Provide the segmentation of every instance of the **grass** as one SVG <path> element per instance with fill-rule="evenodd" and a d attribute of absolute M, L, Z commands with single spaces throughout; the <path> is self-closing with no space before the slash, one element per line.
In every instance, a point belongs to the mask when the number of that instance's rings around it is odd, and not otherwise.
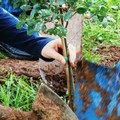
<path fill-rule="evenodd" d="M 0 103 L 1 103 L 6 106 L 11 106 L 19 109 L 22 110 L 28 111 L 31 110 L 32 104 L 35 99 L 36 93 L 37 93 L 38 85 L 34 84 L 30 82 L 29 84 L 27 83 L 28 77 L 25 76 L 21 77 L 11 73 L 10 71 L 7 76 L 8 77 L 4 79 L 5 81 L 5 83 L 0 85 Z"/>
<path fill-rule="evenodd" d="M 84 58 L 91 61 L 98 62 L 101 60 L 101 56 L 99 55 L 98 51 L 97 51 L 100 45 L 105 45 L 103 46 L 110 45 L 120 46 L 120 12 L 119 7 L 120 9 L 120 4 L 118 0 L 114 1 L 108 0 L 107 2 L 107 6 L 103 4 L 102 4 L 107 11 L 108 11 L 106 15 L 102 21 L 99 20 L 99 17 L 106 11 L 102 12 L 97 12 L 99 11 L 97 8 L 96 12 L 100 13 L 97 15 L 99 16 L 91 14 L 92 17 L 89 19 L 85 19 L 83 25 L 83 54 Z M 93 5 L 96 10 L 97 6 L 99 8 L 100 3 L 105 3 L 105 0 L 104 2 L 102 1 L 96 0 L 95 5 Z"/>
<path fill-rule="evenodd" d="M 109 25 L 105 28 L 102 26 L 98 19 L 94 19 L 92 18 L 89 20 L 84 20 L 83 33 L 84 37 L 83 35 L 83 54 L 84 58 L 91 61 L 98 62 L 101 60 L 101 56 L 99 55 L 98 51 L 97 51 L 100 45 L 105 45 L 103 46 L 110 45 L 120 46 L 120 21 L 119 23 L 119 27 L 118 25 L 116 29 L 116 25 L 115 27 L 114 24 L 110 23 L 110 25 Z M 117 22 L 116 24 L 118 24 Z"/>
<path fill-rule="evenodd" d="M 9 57 L 4 54 L 4 53 L 0 51 L 0 59 L 8 59 Z"/>

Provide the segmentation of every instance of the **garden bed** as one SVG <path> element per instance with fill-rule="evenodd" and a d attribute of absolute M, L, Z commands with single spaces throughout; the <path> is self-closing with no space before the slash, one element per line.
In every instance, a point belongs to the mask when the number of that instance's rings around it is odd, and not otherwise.
<path fill-rule="evenodd" d="M 0 59 L 0 70 L 1 68 L 0 74 L 0 78 L 5 78 L 9 70 L 10 71 L 18 75 L 19 76 L 25 76 L 23 75 L 30 77 L 28 78 L 32 78 L 32 82 L 39 84 L 40 84 L 41 81 L 39 80 L 41 79 L 39 69 L 39 65 L 38 61 L 26 61 L 22 60 L 6 59 Z M 99 53 L 102 57 L 102 59 L 98 64 L 109 66 L 114 66 L 120 59 L 120 47 L 112 46 L 108 47 L 100 46 L 98 50 Z M 63 70 L 63 72 L 57 75 L 51 74 L 52 75 L 47 75 L 46 78 L 48 82 L 48 86 L 51 88 L 61 96 L 67 95 L 66 94 L 67 87 L 66 84 L 65 72 Z M 21 113 L 21 111 L 17 111 L 17 110 L 13 108 L 10 108 L 2 106 L 0 107 L 4 109 L 2 110 L 6 110 L 10 111 L 12 117 L 13 117 L 15 113 L 15 116 L 19 117 L 19 113 L 21 115 L 21 119 L 23 116 L 27 117 L 29 116 L 34 117 L 35 120 L 37 120 L 37 114 L 30 111 L 31 112 L 25 112 Z M 58 115 L 56 120 L 60 120 L 60 115 L 61 113 L 59 112 L 60 114 L 55 114 L 56 109 L 60 109 L 56 106 L 53 106 L 55 107 L 50 109 L 55 110 L 54 113 L 54 115 Z M 85 85 L 82 85 L 80 89 L 82 91 L 81 93 L 83 93 L 83 91 L 85 91 L 89 93 L 89 90 L 86 89 Z M 91 101 L 91 99 L 89 98 L 87 99 L 83 98 L 85 103 L 86 103 L 86 107 Z M 96 112 L 98 116 L 103 116 L 103 112 L 102 112 L 98 109 L 96 109 Z M 93 81 L 93 87 L 95 87 L 98 92 L 100 90 L 98 85 L 98 88 L 96 83 L 95 85 Z M 49 100 L 48 101 L 46 100 L 44 104 L 44 101 L 42 105 L 46 104 L 48 106 L 49 106 Z M 106 96 L 108 94 L 103 91 L 101 92 L 104 97 L 104 95 Z M 45 120 L 49 120 L 46 116 L 48 115 L 44 115 L 43 119 Z M 111 116 L 111 119 L 112 120 L 114 119 L 114 117 L 115 116 Z M 33 106 L 33 110 L 34 109 L 40 110 L 39 109 L 35 108 Z M 42 111 L 42 112 L 41 116 L 42 118 L 42 114 L 44 114 L 44 111 Z M 3 120 L 12 120 L 6 118 Z M 110 101 L 106 101 L 106 104 L 110 103 L 108 102 Z M 39 104 L 40 109 L 41 108 L 41 104 Z M 46 106 L 45 109 L 49 111 Z M 5 117 L 4 113 L 3 115 L 3 119 Z M 0 82 L 4 83 L 4 81 L 0 81 Z M 84 112 L 86 108 L 82 110 Z M 33 105 L 35 105 L 34 102 Z M 110 117 L 109 115 L 108 119 Z M 74 74 L 75 76 L 75 71 Z M 42 97 L 41 98 L 43 101 Z M 31 119 L 32 120 L 33 120 L 33 118 Z M 104 110 L 106 110 L 105 108 Z M 52 117 L 54 117 L 53 115 Z M 11 112 L 12 111 L 14 112 Z"/>
<path fill-rule="evenodd" d="M 24 75 L 29 77 L 33 77 L 33 81 L 39 83 L 40 81 L 40 77 L 41 79 L 40 74 L 39 68 L 38 65 L 39 67 L 39 62 L 37 61 L 26 61 L 22 60 L 6 59 L 0 59 L 0 67 L 1 71 L 0 72 L 0 76 L 1 76 L 5 77 L 7 73 L 10 69 L 11 67 L 12 73 L 18 74 L 16 75 L 22 76 Z M 101 55 L 102 59 L 98 64 L 103 65 L 110 66 L 114 66 L 120 59 L 120 47 L 112 46 L 107 47 L 101 46 L 100 46 L 98 50 L 99 54 Z M 66 89 L 66 82 L 65 75 L 64 71 L 58 75 L 50 74 L 52 75 L 47 75 L 46 78 L 48 82 L 49 87 L 50 87 L 54 90 L 60 95 L 62 95 L 62 93 L 65 93 Z M 49 74 L 49 69 L 48 72 Z"/>

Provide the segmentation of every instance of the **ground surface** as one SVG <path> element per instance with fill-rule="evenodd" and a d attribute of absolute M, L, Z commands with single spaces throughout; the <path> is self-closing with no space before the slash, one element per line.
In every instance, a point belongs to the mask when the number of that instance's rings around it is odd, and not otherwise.
<path fill-rule="evenodd" d="M 17 74 L 18 75 L 25 75 L 31 77 L 33 77 L 34 82 L 40 82 L 40 77 L 41 79 L 40 75 L 39 66 L 39 61 L 25 61 L 21 60 L 7 59 L 0 59 L 0 76 L 4 76 L 3 77 L 6 75 L 7 71 L 12 70 L 12 72 Z M 103 65 L 110 66 L 114 66 L 116 62 L 117 63 L 120 59 L 120 47 L 112 46 L 108 47 L 110 46 L 104 47 L 105 46 L 100 46 L 98 50 L 98 51 L 102 57 L 102 59 L 100 63 L 98 63 Z M 54 75 L 49 74 L 46 76 L 46 78 L 48 82 L 49 87 L 50 87 L 54 90 L 60 95 L 62 95 L 66 90 L 66 83 L 65 74 L 66 73 L 62 72 L 58 75 L 56 75 L 52 74 Z M 49 67 L 48 69 L 48 73 L 49 73 Z"/>
<path fill-rule="evenodd" d="M 38 83 L 39 85 L 41 77 L 40 76 L 39 65 L 39 61 L 25 61 L 21 60 L 7 59 L 0 59 L 0 78 L 4 78 L 6 75 L 8 71 L 13 71 L 11 72 L 15 73 L 20 76 L 23 75 L 30 76 L 28 77 L 33 77 L 33 81 Z M 111 46 L 109 47 L 100 46 L 98 51 L 102 57 L 102 59 L 100 63 L 98 64 L 109 66 L 114 66 L 119 60 L 120 62 L 120 47 Z M 65 95 L 66 89 L 66 82 L 65 73 L 63 70 L 60 74 L 56 75 L 53 74 L 47 74 L 46 78 L 48 82 L 48 86 L 50 87 L 56 92 L 60 95 Z M 49 66 L 48 68 L 48 73 L 49 73 Z M 8 109 L 9 110 L 8 108 L 4 108 L 4 109 Z M 98 112 L 99 114 L 99 110 L 97 110 Z M 59 120 L 61 119 L 57 119 L 55 120 Z M 75 71 L 74 74 L 75 76 Z M 44 105 L 43 103 L 42 105 Z M 58 109 L 57 107 L 56 109 Z M 8 120 L 7 118 L 6 120 Z M 44 120 L 46 120 L 45 118 Z M 41 109 L 41 106 L 40 107 Z"/>
<path fill-rule="evenodd" d="M 32 106 L 32 110 L 28 112 L 24 112 L 16 109 L 14 108 L 7 107 L 0 105 L 0 120 L 62 120 L 61 116 L 62 114 L 62 113 L 59 107 L 56 105 L 49 99 L 44 97 L 45 96 L 41 93 L 38 93 L 36 99 L 33 104 Z M 57 114 L 56 112 L 57 110 Z"/>

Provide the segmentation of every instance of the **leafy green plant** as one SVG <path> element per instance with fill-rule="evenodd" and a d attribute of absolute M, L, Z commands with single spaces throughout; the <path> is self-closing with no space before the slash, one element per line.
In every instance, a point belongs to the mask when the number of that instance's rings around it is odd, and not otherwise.
<path fill-rule="evenodd" d="M 107 27 L 108 24 L 111 23 L 115 24 L 116 22 L 117 20 L 118 22 L 119 17 L 119 13 L 120 5 L 119 0 L 92 0 L 92 4 L 93 3 L 91 8 L 89 10 L 93 18 L 95 18 L 100 19 L 98 20 L 102 23 L 103 27 Z"/>
<path fill-rule="evenodd" d="M 83 25 L 83 54 L 85 58 L 92 61 L 99 62 L 101 58 L 97 50 L 100 45 L 105 45 L 103 46 L 111 45 L 120 46 L 120 19 L 120 4 L 118 0 L 113 1 L 111 0 L 104 0 L 102 5 L 104 5 L 104 7 L 106 10 L 107 11 L 106 14 L 102 15 L 100 15 L 100 13 L 102 14 L 102 12 L 99 13 L 99 9 L 100 1 L 102 0 L 96 0 L 92 7 L 97 9 L 91 12 L 91 18 L 89 19 L 85 19 Z M 90 10 L 92 9 L 91 7 Z"/>
<path fill-rule="evenodd" d="M 16 8 L 20 7 L 23 11 L 19 17 L 20 21 L 17 25 L 17 28 L 20 29 L 26 24 L 28 25 L 27 33 L 30 35 L 35 31 L 41 31 L 45 33 L 52 34 L 59 36 L 59 37 L 66 36 L 67 30 L 66 28 L 68 23 L 67 23 L 72 16 L 77 13 L 80 14 L 84 14 L 89 8 L 92 4 L 90 1 L 91 0 L 82 1 L 84 0 L 39 0 L 11 0 L 11 2 L 14 8 Z M 47 30 L 46 23 L 51 22 L 55 23 L 54 24 L 54 27 Z"/>
<path fill-rule="evenodd" d="M 5 80 L 5 84 L 0 85 L 0 103 L 1 103 L 6 106 L 11 106 L 17 108 L 21 110 L 29 111 L 30 110 L 32 106 L 32 102 L 34 101 L 37 91 L 38 85 L 36 84 L 34 85 L 33 83 L 29 84 L 25 81 L 29 78 L 25 76 L 21 77 L 17 76 L 16 75 L 11 73 L 12 72 L 9 72 L 7 78 L 3 79 Z"/>

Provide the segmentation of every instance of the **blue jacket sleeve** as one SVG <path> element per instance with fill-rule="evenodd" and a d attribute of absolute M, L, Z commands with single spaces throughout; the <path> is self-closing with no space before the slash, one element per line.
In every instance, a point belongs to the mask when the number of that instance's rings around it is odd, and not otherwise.
<path fill-rule="evenodd" d="M 23 50 L 40 58 L 40 57 L 44 58 L 41 55 L 41 51 L 46 44 L 52 40 L 54 39 L 47 37 L 41 37 L 38 33 L 34 32 L 32 36 L 28 36 L 26 31 L 27 27 L 27 25 L 26 25 L 20 30 L 16 29 L 16 24 L 19 20 L 11 14 L 1 7 L 0 8 L 0 42 L 3 42 L 8 44 L 19 49 Z"/>

